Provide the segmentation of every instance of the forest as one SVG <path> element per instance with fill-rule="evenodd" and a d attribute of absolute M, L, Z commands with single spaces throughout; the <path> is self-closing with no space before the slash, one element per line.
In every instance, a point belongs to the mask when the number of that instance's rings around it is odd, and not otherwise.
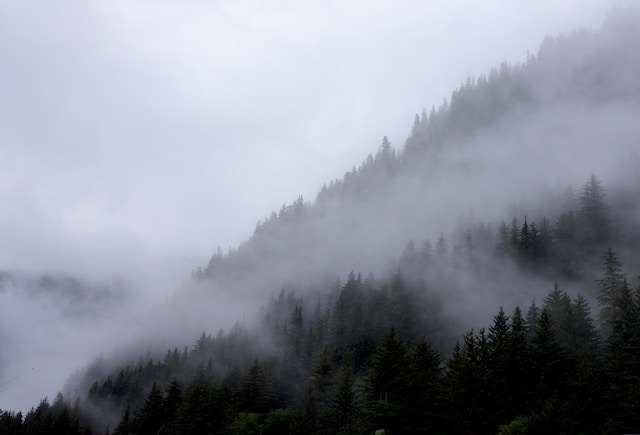
<path fill-rule="evenodd" d="M 544 40 L 537 54 L 516 65 L 501 64 L 486 76 L 469 78 L 438 107 L 418 113 L 403 148 L 395 150 L 385 136 L 377 151 L 340 178 L 323 186 L 312 203 L 301 197 L 258 223 L 252 235 L 237 248 L 215 250 L 208 263 L 195 269 L 183 299 L 205 296 L 212 306 L 221 291 L 245 295 L 255 302 L 257 314 L 218 331 L 204 331 L 190 342 L 158 352 L 138 348 L 116 363 L 96 362 L 75 376 L 55 398 L 44 398 L 26 413 L 0 409 L 0 434 L 416 434 L 603 434 L 640 432 L 640 219 L 637 116 L 640 106 L 640 56 L 630 48 L 640 41 L 638 16 L 614 13 L 599 31 L 582 30 Z M 613 169 L 579 165 L 581 155 L 613 156 Z M 557 185 L 544 184 L 561 169 L 566 177 Z M 451 202 L 470 204 L 467 213 L 451 206 Z M 514 149 L 521 160 L 500 157 Z M 597 117 L 604 113 L 615 117 L 615 123 Z M 445 197 L 437 195 L 444 184 L 450 186 Z M 498 196 L 508 205 L 496 206 Z"/>

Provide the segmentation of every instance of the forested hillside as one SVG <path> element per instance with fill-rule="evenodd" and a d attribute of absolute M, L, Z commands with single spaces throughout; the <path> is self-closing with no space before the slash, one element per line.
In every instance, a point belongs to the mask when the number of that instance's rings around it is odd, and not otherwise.
<path fill-rule="evenodd" d="M 547 39 L 522 65 L 503 64 L 483 77 L 469 78 L 440 105 L 416 115 L 406 143 L 395 149 L 385 136 L 377 151 L 338 179 L 323 185 L 313 203 L 299 198 L 259 223 L 246 242 L 225 252 L 219 247 L 208 262 L 194 271 L 192 281 L 177 298 L 196 315 L 203 315 L 226 294 L 255 301 L 255 318 L 243 318 L 221 331 L 204 331 L 191 342 L 158 353 L 141 349 L 115 362 L 98 361 L 70 380 L 67 389 L 52 400 L 44 399 L 27 413 L 0 410 L 0 434 L 261 433 L 479 433 L 483 434 L 640 432 L 640 230 L 640 124 L 640 21 L 636 13 L 613 12 L 598 32 L 583 30 Z"/>

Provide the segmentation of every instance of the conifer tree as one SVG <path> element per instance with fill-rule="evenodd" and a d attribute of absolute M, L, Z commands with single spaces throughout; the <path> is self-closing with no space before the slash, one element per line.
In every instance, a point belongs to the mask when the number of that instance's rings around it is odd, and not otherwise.
<path fill-rule="evenodd" d="M 599 289 L 597 297 L 600 308 L 598 316 L 599 325 L 605 338 L 611 333 L 611 325 L 625 308 L 624 296 L 622 293 L 622 287 L 625 280 L 625 276 L 621 271 L 621 264 L 613 250 L 610 247 L 604 257 L 603 277 L 596 281 Z"/>
<path fill-rule="evenodd" d="M 511 330 L 509 324 L 509 318 L 501 306 L 498 314 L 494 316 L 493 325 L 489 327 L 488 341 L 489 351 L 487 362 L 487 416 L 488 426 L 496 428 L 502 423 L 510 420 L 516 416 L 511 408 L 515 405 L 511 392 L 513 386 L 511 377 L 513 368 L 512 363 L 513 354 L 511 354 L 510 339 Z"/>
<path fill-rule="evenodd" d="M 353 364 L 348 356 L 339 368 L 334 388 L 333 398 L 327 416 L 326 424 L 333 433 L 357 433 L 358 421 L 360 413 L 360 405 L 355 384 L 355 376 L 353 370 Z"/>
<path fill-rule="evenodd" d="M 619 306 L 611 323 L 611 330 L 607 344 L 607 359 L 608 385 L 604 393 L 606 414 L 605 429 L 606 433 L 620 433 L 633 432 L 640 424 L 640 311 L 634 302 L 632 294 L 625 278 L 618 290 L 618 300 Z"/>
<path fill-rule="evenodd" d="M 140 434 L 155 434 L 163 424 L 165 421 L 166 416 L 163 407 L 164 398 L 159 388 L 154 383 L 145 400 L 145 402 L 141 409 L 136 414 L 135 422 L 136 432 Z"/>
<path fill-rule="evenodd" d="M 441 356 L 426 339 L 420 339 L 412 346 L 409 354 L 406 392 L 407 413 L 408 423 L 406 429 L 413 433 L 436 433 L 437 429 L 441 423 L 438 413 L 438 401 L 440 377 L 440 370 Z"/>
<path fill-rule="evenodd" d="M 600 244 L 606 241 L 609 236 L 609 222 L 607 214 L 607 207 L 604 201 L 605 193 L 601 185 L 601 181 L 593 174 L 584 186 L 581 194 L 579 198 L 579 206 L 577 220 L 579 227 L 582 242 L 588 245 Z"/>

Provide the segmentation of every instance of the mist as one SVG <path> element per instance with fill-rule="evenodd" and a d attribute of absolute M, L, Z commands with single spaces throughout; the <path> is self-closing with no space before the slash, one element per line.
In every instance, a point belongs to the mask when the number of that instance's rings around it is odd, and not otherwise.
<path fill-rule="evenodd" d="M 379 149 L 382 137 L 387 135 L 396 153 L 402 152 L 415 114 L 440 104 L 469 77 L 484 75 L 505 60 L 514 65 L 536 52 L 544 37 L 583 27 L 598 29 L 607 13 L 609 2 L 528 2 L 517 7 L 494 2 L 480 6 L 459 2 L 444 6 L 401 4 L 301 6 L 286 2 L 261 9 L 240 3 L 156 2 L 69 3 L 63 6 L 4 4 L 0 7 L 0 48 L 5 55 L 0 72 L 4 84 L 0 101 L 0 198 L 4 206 L 0 216 L 0 269 L 7 273 L 0 289 L 0 393 L 0 409 L 26 410 L 62 389 L 71 373 L 98 358 L 116 358 L 132 349 L 154 352 L 190 344 L 199 332 L 230 328 L 236 320 L 253 320 L 265 299 L 296 279 L 320 287 L 353 271 L 384 273 L 409 240 L 435 242 L 441 232 L 450 242 L 479 220 L 496 226 L 500 220 L 539 213 L 543 204 L 553 220 L 563 192 L 570 184 L 577 192 L 592 173 L 609 186 L 628 188 L 638 183 L 638 101 L 572 101 L 550 105 L 543 114 L 535 110 L 510 113 L 468 137 L 461 137 L 420 175 L 400 176 L 383 188 L 384 211 L 379 198 L 321 203 L 315 198 L 323 184 L 339 178 Z M 251 250 L 254 245 L 296 251 L 297 258 L 275 255 L 276 260 L 252 265 L 252 275 L 237 281 L 192 282 L 190 273 L 199 266 L 206 267 L 216 247 Z M 312 241 L 321 236 L 323 244 L 285 238 L 260 243 L 255 226 L 300 196 L 320 209 L 306 225 Z M 482 302 L 467 300 L 463 311 L 445 310 L 472 323 L 488 318 L 502 297 L 487 290 Z M 553 283 L 527 281 L 531 289 L 511 298 L 514 305 L 545 293 Z M 62 282 L 51 292 L 43 276 Z"/>

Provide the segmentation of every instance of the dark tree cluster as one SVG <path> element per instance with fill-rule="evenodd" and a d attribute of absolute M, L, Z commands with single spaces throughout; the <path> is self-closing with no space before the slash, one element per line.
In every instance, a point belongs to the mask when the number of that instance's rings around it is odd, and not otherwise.
<path fill-rule="evenodd" d="M 465 333 L 451 351 L 433 343 L 437 328 L 418 313 L 429 309 L 421 290 L 407 286 L 399 272 L 379 281 L 350 274 L 346 283 L 328 295 L 331 303 L 307 304 L 292 291 L 280 293 L 264 308 L 262 324 L 254 331 L 238 325 L 231 331 L 214 337 L 203 333 L 191 350 L 169 350 L 163 359 L 129 366 L 91 385 L 86 397 L 70 405 L 60 394 L 51 406 L 46 399 L 24 416 L 6 411 L 0 412 L 0 433 L 206 434 L 211 433 L 376 433 L 502 433 L 630 433 L 640 426 L 640 288 L 632 289 L 613 250 L 606 251 L 602 276 L 595 284 L 598 294 L 598 314 L 594 319 L 589 303 L 580 294 L 572 298 L 555 283 L 539 306 L 534 302 L 524 311 L 516 306 L 508 315 L 501 307 L 488 328 Z"/>

